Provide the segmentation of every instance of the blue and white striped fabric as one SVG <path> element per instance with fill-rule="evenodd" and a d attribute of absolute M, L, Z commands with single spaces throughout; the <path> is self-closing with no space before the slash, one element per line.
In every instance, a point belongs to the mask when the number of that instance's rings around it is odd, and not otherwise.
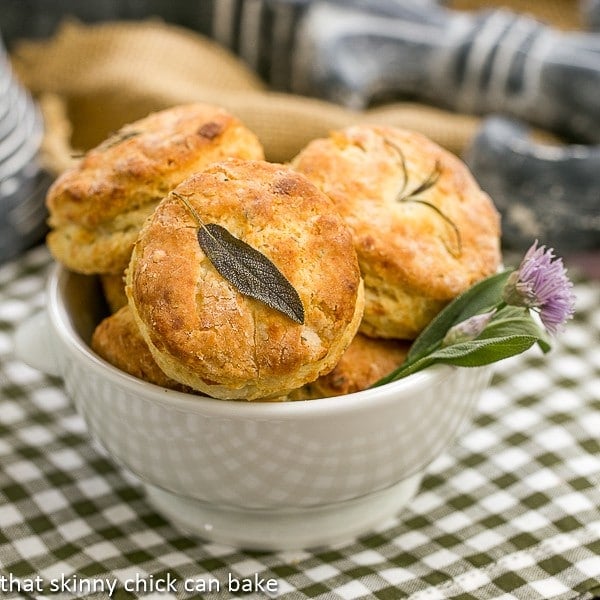
<path fill-rule="evenodd" d="M 38 155 L 43 135 L 43 121 L 40 111 L 32 98 L 13 76 L 10 64 L 3 46 L 0 40 L 0 262 L 16 255 L 25 248 L 40 240 L 44 233 L 46 216 L 43 199 L 49 178 L 42 170 L 38 162 Z"/>

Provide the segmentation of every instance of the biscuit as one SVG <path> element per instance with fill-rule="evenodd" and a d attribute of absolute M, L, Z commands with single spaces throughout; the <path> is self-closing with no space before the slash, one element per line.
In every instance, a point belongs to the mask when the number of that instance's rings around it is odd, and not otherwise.
<path fill-rule="evenodd" d="M 352 232 L 365 285 L 365 310 L 361 331 L 374 337 L 414 339 L 430 321 L 447 303 L 479 280 L 495 272 L 500 264 L 500 218 L 489 196 L 481 190 L 465 165 L 456 157 L 421 134 L 393 127 L 358 125 L 332 133 L 328 138 L 313 140 L 293 159 L 292 166 L 305 175 L 331 198 Z"/>
<path fill-rule="evenodd" d="M 190 391 L 188 388 L 171 379 L 159 368 L 138 329 L 129 307 L 127 305 L 100 322 L 95 329 L 91 341 L 91 348 L 102 358 L 119 369 L 142 380 L 165 388 L 183 391 Z"/>
<path fill-rule="evenodd" d="M 361 320 L 364 300 L 362 283 L 350 232 L 329 199 L 303 176 L 282 165 L 233 159 L 213 165 L 182 183 L 161 202 L 140 233 L 127 271 L 126 290 L 137 324 L 157 363 L 169 377 L 211 396 L 226 399 L 265 399 L 283 396 L 333 368 L 353 338 Z M 198 243 L 199 226 L 180 198 L 185 198 L 204 224 L 216 223 L 264 255 L 277 267 L 298 293 L 304 309 L 304 323 L 300 324 L 260 301 L 243 295 L 216 270 Z"/>
<path fill-rule="evenodd" d="M 252 159 L 263 159 L 263 149 L 257 138 L 236 118 L 223 109 L 205 104 L 188 104 L 157 112 L 123 127 L 120 131 L 86 154 L 76 167 L 62 174 L 53 184 L 47 194 L 50 231 L 46 241 L 55 258 L 72 270 L 83 273 L 122 273 L 128 264 L 133 244 L 144 221 L 164 196 L 188 176 L 214 162 L 229 156 Z"/>
<path fill-rule="evenodd" d="M 115 313 L 124 306 L 127 305 L 127 297 L 125 293 L 124 274 L 104 274 L 99 276 L 100 281 L 103 294 L 111 313 Z"/>
<path fill-rule="evenodd" d="M 399 340 L 374 338 L 358 333 L 333 370 L 289 395 L 290 400 L 323 398 L 353 393 L 366 389 L 401 365 L 406 358 L 410 347 L 408 342 Z"/>

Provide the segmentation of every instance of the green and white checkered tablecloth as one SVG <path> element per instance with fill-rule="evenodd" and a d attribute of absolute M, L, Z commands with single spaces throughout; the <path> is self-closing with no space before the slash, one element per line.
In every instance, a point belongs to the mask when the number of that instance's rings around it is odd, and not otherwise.
<path fill-rule="evenodd" d="M 114 464 L 88 437 L 83 422 L 64 393 L 60 382 L 33 370 L 14 358 L 12 335 L 18 323 L 44 306 L 44 281 L 50 261 L 44 248 L 39 248 L 0 268 L 0 598 L 108 598 L 108 582 L 117 588 L 112 598 L 234 598 L 227 581 L 259 577 L 278 591 L 241 594 L 242 598 L 349 600 L 368 598 L 424 600 L 451 599 L 588 599 L 600 593 L 600 285 L 588 281 L 576 284 L 577 315 L 548 357 L 532 352 L 499 364 L 492 386 L 481 398 L 473 423 L 447 452 L 431 465 L 420 492 L 400 516 L 350 545 L 317 550 L 278 553 L 244 552 L 189 537 L 169 524 L 148 504 L 137 481 Z M 190 594 L 183 584 L 211 587 L 221 591 Z M 160 591 L 167 576 L 175 592 Z M 153 582 L 159 589 L 145 595 Z"/>

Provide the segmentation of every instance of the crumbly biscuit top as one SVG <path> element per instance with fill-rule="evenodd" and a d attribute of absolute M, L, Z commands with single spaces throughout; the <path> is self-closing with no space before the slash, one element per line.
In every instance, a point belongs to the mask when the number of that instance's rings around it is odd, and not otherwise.
<path fill-rule="evenodd" d="M 331 134 L 329 138 L 313 140 L 291 163 L 327 193 L 351 228 L 363 274 L 391 286 L 398 286 L 415 295 L 445 301 L 453 298 L 478 280 L 496 271 L 500 263 L 500 237 L 499 216 L 489 197 L 479 187 L 465 165 L 459 159 L 419 133 L 392 127 L 357 125 Z"/>
<path fill-rule="evenodd" d="M 182 391 L 192 391 L 169 378 L 160 370 L 139 331 L 131 313 L 129 306 L 125 305 L 116 312 L 102 320 L 95 329 L 92 337 L 91 344 L 92 349 L 112 365 L 136 377 L 159 386 Z"/>
<path fill-rule="evenodd" d="M 176 107 L 157 112 L 124 127 L 97 147 L 87 152 L 78 165 L 60 176 L 50 188 L 47 197 L 51 227 L 57 227 L 74 223 L 89 229 L 95 229 L 125 212 L 133 211 L 150 202 L 159 200 L 186 177 L 212 162 L 231 156 L 261 160 L 263 151 L 258 139 L 235 117 L 222 108 L 199 103 L 176 106 Z"/>
<path fill-rule="evenodd" d="M 232 160 L 214 164 L 185 181 L 162 201 L 140 234 L 129 268 L 127 291 L 143 333 L 159 352 L 165 351 L 188 369 L 194 369 L 207 382 L 238 382 L 262 377 L 283 376 L 322 358 L 342 339 L 355 314 L 360 281 L 358 265 L 349 230 L 327 197 L 303 176 L 286 167 L 261 161 Z M 304 307 L 306 322 L 302 325 L 260 302 L 243 295 L 219 274 L 201 249 L 197 239 L 198 225 L 179 197 L 184 196 L 205 224 L 216 223 L 263 254 L 273 262 L 298 292 Z"/>
<path fill-rule="evenodd" d="M 309 384 L 304 392 L 307 395 L 314 398 L 334 396 L 351 393 L 366 389 L 404 362 L 409 350 L 409 343 L 398 340 L 372 338 L 359 333 L 354 338 L 345 353 L 332 371 L 320 377 L 315 381 Z"/>

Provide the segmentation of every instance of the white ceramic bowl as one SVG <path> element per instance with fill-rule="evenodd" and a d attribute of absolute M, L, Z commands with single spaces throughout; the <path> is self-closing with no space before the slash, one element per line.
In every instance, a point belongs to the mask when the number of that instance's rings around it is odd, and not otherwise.
<path fill-rule="evenodd" d="M 95 279 L 55 268 L 48 282 L 47 310 L 19 328 L 16 341 L 17 353 L 32 365 L 63 377 L 67 391 L 87 423 L 89 431 L 116 461 L 141 478 L 155 507 L 179 527 L 210 540 L 246 548 L 269 549 L 298 549 L 348 541 L 398 513 L 417 491 L 426 466 L 449 446 L 469 417 L 480 394 L 489 382 L 490 368 L 465 369 L 438 366 L 391 384 L 345 396 L 287 403 L 251 403 L 211 399 L 167 390 L 144 382 L 119 371 L 95 355 L 88 346 L 91 333 L 101 314 L 101 295 Z"/>

